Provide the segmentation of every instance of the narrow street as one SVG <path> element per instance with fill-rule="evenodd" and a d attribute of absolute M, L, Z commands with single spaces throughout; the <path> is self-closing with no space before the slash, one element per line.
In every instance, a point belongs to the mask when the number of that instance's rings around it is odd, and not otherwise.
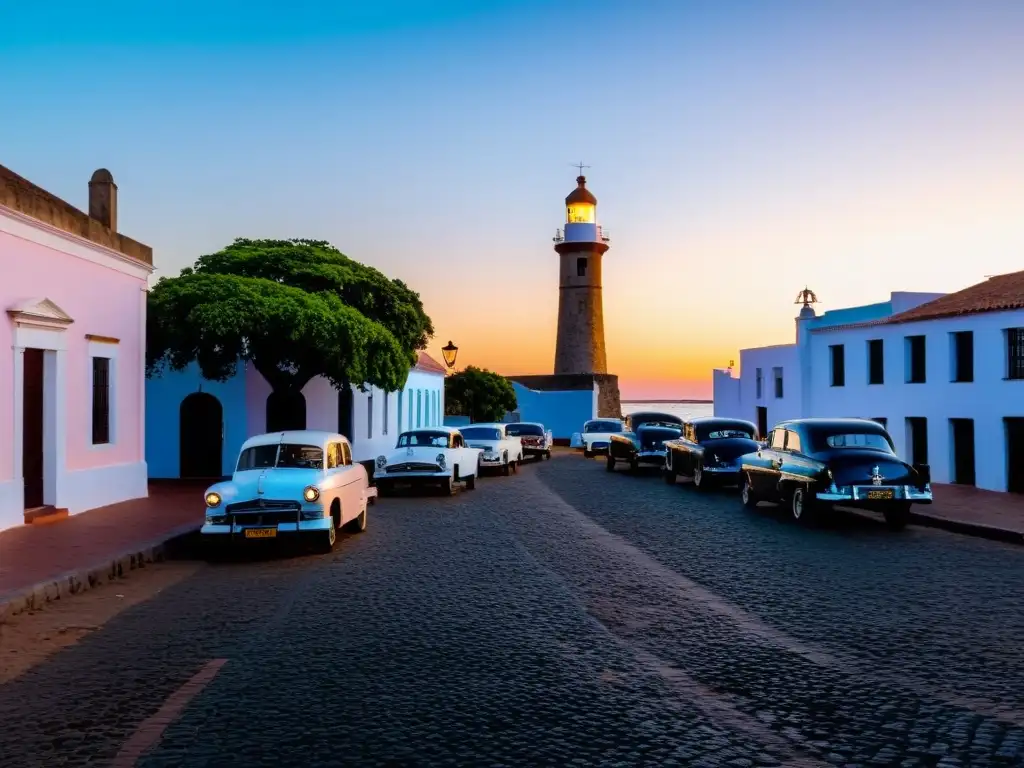
<path fill-rule="evenodd" d="M 733 493 L 699 493 L 684 483 L 670 488 L 658 478 L 606 473 L 602 463 L 563 453 L 510 477 L 489 478 L 451 498 L 385 498 L 373 507 L 367 533 L 343 537 L 335 553 L 206 565 L 0 688 L 3 768 L 78 766 L 215 767 L 235 766 L 820 765 L 963 766 L 1024 765 L 1024 549 L 923 528 L 892 533 L 879 523 L 852 516 L 809 530 L 768 506 L 745 511 Z"/>

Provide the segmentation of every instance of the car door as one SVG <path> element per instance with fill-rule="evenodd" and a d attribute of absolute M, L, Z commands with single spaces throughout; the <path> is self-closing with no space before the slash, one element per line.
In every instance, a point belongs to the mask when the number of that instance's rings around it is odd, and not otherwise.
<path fill-rule="evenodd" d="M 342 508 L 342 518 L 343 522 L 354 519 L 361 513 L 366 501 L 366 472 L 362 465 L 353 464 L 350 445 L 346 442 L 337 443 L 338 466 L 334 471 L 336 475 Z"/>
<path fill-rule="evenodd" d="M 786 429 L 782 428 L 776 428 L 769 433 L 766 447 L 757 452 L 757 467 L 756 478 L 752 477 L 752 483 L 759 496 L 766 499 L 777 499 L 780 473 L 783 462 L 782 455 L 785 448 Z"/>

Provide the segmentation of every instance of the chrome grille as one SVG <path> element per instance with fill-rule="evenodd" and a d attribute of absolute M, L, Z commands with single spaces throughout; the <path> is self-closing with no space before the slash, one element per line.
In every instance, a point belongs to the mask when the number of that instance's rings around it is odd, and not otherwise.
<path fill-rule="evenodd" d="M 225 512 L 229 514 L 235 513 L 250 512 L 257 513 L 284 510 L 298 512 L 301 507 L 300 503 L 296 501 L 273 500 L 263 499 L 252 499 L 245 501 L 232 503 L 226 506 Z"/>
<path fill-rule="evenodd" d="M 437 464 L 417 462 L 409 462 L 398 464 L 387 466 L 387 472 L 437 472 L 441 470 Z"/>
<path fill-rule="evenodd" d="M 298 522 L 299 514 L 298 510 L 278 511 L 249 511 L 232 514 L 230 520 L 233 525 L 276 525 L 280 523 L 293 523 Z"/>

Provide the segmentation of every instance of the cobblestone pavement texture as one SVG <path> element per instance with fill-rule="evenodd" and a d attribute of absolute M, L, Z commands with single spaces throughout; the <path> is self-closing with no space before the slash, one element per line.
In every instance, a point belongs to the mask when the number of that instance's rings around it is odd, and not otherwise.
<path fill-rule="evenodd" d="M 606 473 L 599 463 L 566 454 L 450 498 L 387 498 L 372 508 L 369 531 L 342 539 L 335 554 L 213 564 L 0 688 L 0 766 L 105 766 L 164 701 L 215 658 L 228 661 L 137 764 L 145 768 L 180 766 L 507 765 L 709 766 L 804 765 L 982 766 L 1024 764 L 1024 555 L 1020 548 L 919 527 L 895 534 L 873 521 L 850 516 L 814 529 L 797 527 L 769 506 L 745 511 L 733 495 L 668 486 L 656 479 Z"/>

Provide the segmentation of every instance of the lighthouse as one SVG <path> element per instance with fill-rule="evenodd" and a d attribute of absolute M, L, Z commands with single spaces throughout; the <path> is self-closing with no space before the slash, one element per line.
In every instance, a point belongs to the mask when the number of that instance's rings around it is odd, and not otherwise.
<path fill-rule="evenodd" d="M 602 285 L 602 258 L 609 248 L 609 238 L 598 224 L 596 215 L 597 199 L 586 186 L 586 177 L 581 175 L 576 178 L 577 186 L 565 199 L 566 216 L 564 230 L 559 230 L 554 239 L 554 249 L 559 255 L 559 305 L 554 374 L 607 374 L 607 368 L 603 318 Z"/>

